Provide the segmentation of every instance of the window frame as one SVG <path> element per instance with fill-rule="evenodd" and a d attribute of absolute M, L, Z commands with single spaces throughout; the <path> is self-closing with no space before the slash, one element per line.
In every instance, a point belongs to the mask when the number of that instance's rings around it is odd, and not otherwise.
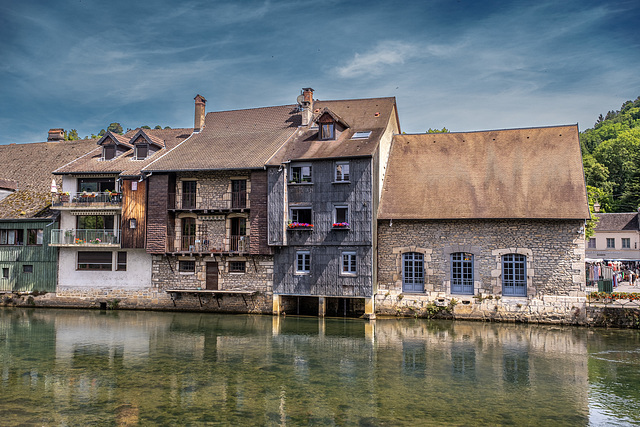
<path fill-rule="evenodd" d="M 148 143 L 145 143 L 141 144 L 136 144 L 134 148 L 134 160 L 143 160 L 149 157 L 149 145 Z M 140 156 L 139 149 L 142 148 L 146 149 L 146 151 L 144 157 Z"/>
<path fill-rule="evenodd" d="M 178 270 L 180 274 L 195 274 L 196 266 L 196 261 L 194 260 L 179 260 L 178 263 Z"/>
<path fill-rule="evenodd" d="M 117 158 L 117 149 L 115 144 L 110 144 L 108 145 L 104 145 L 103 148 L 102 156 L 101 160 L 106 161 L 113 160 L 116 156 Z"/>
<path fill-rule="evenodd" d="M 450 255 L 451 268 L 450 287 L 451 294 L 470 295 L 474 295 L 474 263 L 475 259 L 474 254 L 467 252 L 455 252 Z"/>
<path fill-rule="evenodd" d="M 417 252 L 406 252 L 402 254 L 402 291 L 410 293 L 424 293 L 424 281 L 425 277 L 424 264 L 424 254 Z"/>
<path fill-rule="evenodd" d="M 357 251 L 341 251 L 341 257 L 340 276 L 347 276 L 352 277 L 357 276 Z"/>
<path fill-rule="evenodd" d="M 28 274 L 33 273 L 33 265 L 31 264 L 24 264 L 23 267 L 22 272 Z"/>
<path fill-rule="evenodd" d="M 127 271 L 127 252 L 125 251 L 118 251 L 116 255 L 116 271 Z"/>
<path fill-rule="evenodd" d="M 335 122 L 331 121 L 331 122 L 320 123 L 319 125 L 320 129 L 320 139 L 323 140 L 334 140 L 335 138 Z"/>
<path fill-rule="evenodd" d="M 313 184 L 313 165 L 309 163 L 291 163 L 289 173 L 289 184 Z M 308 174 L 305 174 L 305 169 L 308 168 Z"/>
<path fill-rule="evenodd" d="M 350 161 L 336 161 L 334 165 L 334 183 L 350 183 Z M 337 170 L 340 168 L 344 168 L 346 165 L 346 175 L 343 170 Z"/>
<path fill-rule="evenodd" d="M 526 297 L 528 284 L 527 275 L 527 256 L 522 254 L 510 253 L 511 254 L 506 254 L 501 257 L 501 264 L 502 296 Z"/>
<path fill-rule="evenodd" d="M 313 220 L 313 210 L 311 206 L 294 206 L 290 208 L 290 224 L 310 224 L 312 227 L 314 223 Z M 300 215 L 300 211 L 308 211 L 309 221 L 301 220 Z"/>
<path fill-rule="evenodd" d="M 229 265 L 228 269 L 229 273 L 246 273 L 246 261 L 238 260 L 231 260 L 230 262 L 229 260 Z"/>
<path fill-rule="evenodd" d="M 113 256 L 112 252 L 96 251 L 78 251 L 76 257 L 76 271 L 113 271 Z M 105 259 L 99 259 L 101 255 Z M 110 262 L 106 262 L 108 256 Z M 94 258 L 96 259 L 89 259 Z"/>
<path fill-rule="evenodd" d="M 7 267 L 3 267 L 2 270 L 2 274 L 1 278 L 5 279 L 9 279 L 9 273 L 10 275 L 9 268 Z"/>
<path fill-rule="evenodd" d="M 332 228 L 350 228 L 350 210 L 348 204 L 339 204 L 333 206 L 333 219 Z M 346 211 L 344 217 L 345 218 L 338 218 L 338 210 L 343 209 Z M 340 221 L 340 219 L 344 219 L 344 221 Z"/>
<path fill-rule="evenodd" d="M 295 263 L 295 275 L 309 275 L 311 272 L 311 259 L 309 250 L 299 250 L 295 252 L 296 256 L 294 261 Z"/>
<path fill-rule="evenodd" d="M 0 229 L 0 246 L 24 246 L 24 229 Z M 13 232 L 13 238 L 10 244 L 9 240 L 10 232 Z"/>
<path fill-rule="evenodd" d="M 587 248 L 591 249 L 595 249 L 596 247 L 596 238 L 592 237 L 588 240 L 587 244 Z"/>
<path fill-rule="evenodd" d="M 606 238 L 606 248 L 609 249 L 615 249 L 615 238 Z"/>
<path fill-rule="evenodd" d="M 629 238 L 621 238 L 621 245 L 622 249 L 629 249 L 631 248 L 630 243 L 631 243 L 631 239 Z"/>

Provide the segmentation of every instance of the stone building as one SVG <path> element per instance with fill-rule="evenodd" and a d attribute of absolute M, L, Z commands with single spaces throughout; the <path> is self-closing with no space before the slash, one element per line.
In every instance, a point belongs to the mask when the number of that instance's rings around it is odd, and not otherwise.
<path fill-rule="evenodd" d="M 299 100 L 301 119 L 300 127 L 267 163 L 269 216 L 268 242 L 274 251 L 274 313 L 325 315 L 374 315 L 373 296 L 375 292 L 377 207 L 387 164 L 389 149 L 393 135 L 400 132 L 395 98 L 318 101 L 313 99 L 313 89 L 305 88 Z"/>
<path fill-rule="evenodd" d="M 461 133 L 396 135 L 393 142 L 378 217 L 378 290 L 376 296 L 377 313 L 427 315 L 439 310 L 448 310 L 457 318 L 466 318 L 577 323 L 584 321 L 585 305 L 585 252 L 584 225 L 589 216 L 577 126 L 564 126 Z"/>

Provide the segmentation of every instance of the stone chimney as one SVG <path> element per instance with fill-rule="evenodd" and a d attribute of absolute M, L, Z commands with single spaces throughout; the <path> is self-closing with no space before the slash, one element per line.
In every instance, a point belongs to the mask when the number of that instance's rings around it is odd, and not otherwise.
<path fill-rule="evenodd" d="M 302 88 L 302 94 L 300 103 L 302 110 L 302 126 L 308 126 L 310 123 L 313 116 L 312 112 L 313 110 L 313 93 L 315 91 L 311 88 Z"/>
<path fill-rule="evenodd" d="M 195 110 L 194 127 L 194 131 L 197 132 L 201 131 L 204 127 L 205 119 L 205 111 L 206 99 L 199 94 L 194 98 L 195 102 Z"/>
<path fill-rule="evenodd" d="M 54 129 L 50 129 L 48 132 L 48 136 L 47 141 L 49 142 L 53 142 L 64 141 L 64 129 L 60 128 L 56 128 Z"/>

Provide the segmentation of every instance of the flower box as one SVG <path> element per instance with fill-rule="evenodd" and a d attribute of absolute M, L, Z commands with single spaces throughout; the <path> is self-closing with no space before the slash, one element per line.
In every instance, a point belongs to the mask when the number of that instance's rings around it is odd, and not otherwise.
<path fill-rule="evenodd" d="M 350 225 L 349 223 L 345 222 L 340 222 L 338 223 L 333 223 L 332 226 L 333 228 L 340 229 L 348 229 Z"/>
<path fill-rule="evenodd" d="M 313 224 L 305 223 L 292 222 L 288 224 L 288 229 L 311 229 L 313 228 Z"/>

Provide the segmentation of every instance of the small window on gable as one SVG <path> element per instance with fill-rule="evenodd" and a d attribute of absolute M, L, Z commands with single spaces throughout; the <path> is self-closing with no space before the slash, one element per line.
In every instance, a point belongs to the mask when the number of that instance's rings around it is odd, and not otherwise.
<path fill-rule="evenodd" d="M 142 160 L 147 158 L 148 156 L 149 148 L 148 144 L 138 144 L 135 146 L 135 150 L 134 159 L 137 160 Z"/>
<path fill-rule="evenodd" d="M 110 160 L 114 158 L 115 158 L 116 153 L 116 149 L 115 145 L 105 145 L 107 146 L 103 146 L 103 160 Z"/>
<path fill-rule="evenodd" d="M 349 172 L 350 166 L 348 161 L 346 162 L 336 162 L 335 175 L 335 182 L 348 182 L 349 180 Z"/>
<path fill-rule="evenodd" d="M 325 140 L 329 140 L 334 139 L 335 135 L 335 125 L 332 121 L 331 123 L 322 123 L 320 129 L 320 139 Z"/>
<path fill-rule="evenodd" d="M 351 139 L 365 139 L 369 138 L 372 132 L 370 131 L 362 131 L 360 132 L 355 132 Z"/>

